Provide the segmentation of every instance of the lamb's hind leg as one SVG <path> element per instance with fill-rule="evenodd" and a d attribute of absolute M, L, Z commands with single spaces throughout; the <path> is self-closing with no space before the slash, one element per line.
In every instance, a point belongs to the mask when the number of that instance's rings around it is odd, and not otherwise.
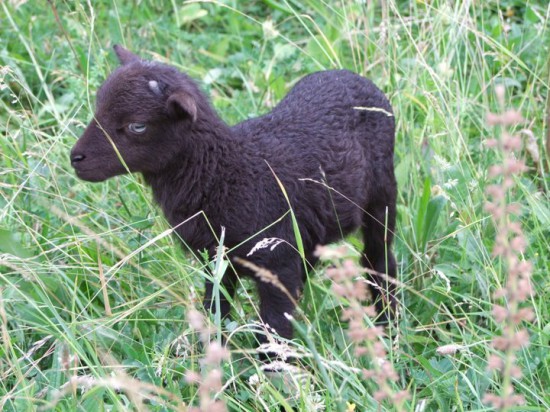
<path fill-rule="evenodd" d="M 396 302 L 395 297 L 395 285 L 392 281 L 396 276 L 396 263 L 395 258 L 391 250 L 395 226 L 396 211 L 395 202 L 395 194 L 392 192 L 387 192 L 387 196 L 377 200 L 368 206 L 363 222 L 364 246 L 364 252 L 361 263 L 365 268 L 373 270 L 377 273 L 367 275 L 374 285 L 370 287 L 378 312 L 382 313 L 385 307 L 389 304 L 392 310 L 395 309 Z M 383 319 L 388 317 L 383 315 Z"/>

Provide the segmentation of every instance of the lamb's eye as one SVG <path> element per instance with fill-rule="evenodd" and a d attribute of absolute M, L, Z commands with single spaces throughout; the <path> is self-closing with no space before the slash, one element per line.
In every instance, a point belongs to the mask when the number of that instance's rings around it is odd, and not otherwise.
<path fill-rule="evenodd" d="M 144 133 L 146 129 L 146 125 L 142 123 L 130 123 L 128 126 L 129 131 L 136 134 L 140 134 Z"/>

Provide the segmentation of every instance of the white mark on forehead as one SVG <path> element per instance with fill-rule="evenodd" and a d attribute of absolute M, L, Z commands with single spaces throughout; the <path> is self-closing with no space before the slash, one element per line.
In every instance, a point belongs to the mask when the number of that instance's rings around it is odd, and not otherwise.
<path fill-rule="evenodd" d="M 161 95 L 162 93 L 159 86 L 157 81 L 153 80 L 150 80 L 148 83 L 150 89 L 157 95 Z"/>

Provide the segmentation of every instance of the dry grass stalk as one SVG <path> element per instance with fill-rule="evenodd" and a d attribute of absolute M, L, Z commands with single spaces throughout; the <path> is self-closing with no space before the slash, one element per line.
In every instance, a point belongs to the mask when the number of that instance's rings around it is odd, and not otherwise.
<path fill-rule="evenodd" d="M 252 270 L 255 276 L 262 282 L 271 284 L 277 288 L 284 293 L 293 304 L 295 307 L 297 304 L 296 300 L 284 285 L 280 281 L 277 275 L 267 269 L 261 267 L 247 260 L 235 256 L 234 261 L 237 263 L 248 269 Z"/>

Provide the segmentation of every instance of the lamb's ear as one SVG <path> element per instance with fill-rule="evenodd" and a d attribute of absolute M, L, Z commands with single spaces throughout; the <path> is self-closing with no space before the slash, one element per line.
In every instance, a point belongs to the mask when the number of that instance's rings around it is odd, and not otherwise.
<path fill-rule="evenodd" d="M 120 45 L 119 46 L 118 44 L 113 46 L 115 52 L 121 64 L 124 65 L 137 61 L 141 60 L 138 56 L 132 53 Z"/>
<path fill-rule="evenodd" d="M 197 116 L 197 108 L 195 99 L 187 93 L 182 91 L 178 91 L 171 94 L 166 103 L 167 110 L 171 116 L 176 117 L 186 117 L 190 118 L 195 123 Z"/>

